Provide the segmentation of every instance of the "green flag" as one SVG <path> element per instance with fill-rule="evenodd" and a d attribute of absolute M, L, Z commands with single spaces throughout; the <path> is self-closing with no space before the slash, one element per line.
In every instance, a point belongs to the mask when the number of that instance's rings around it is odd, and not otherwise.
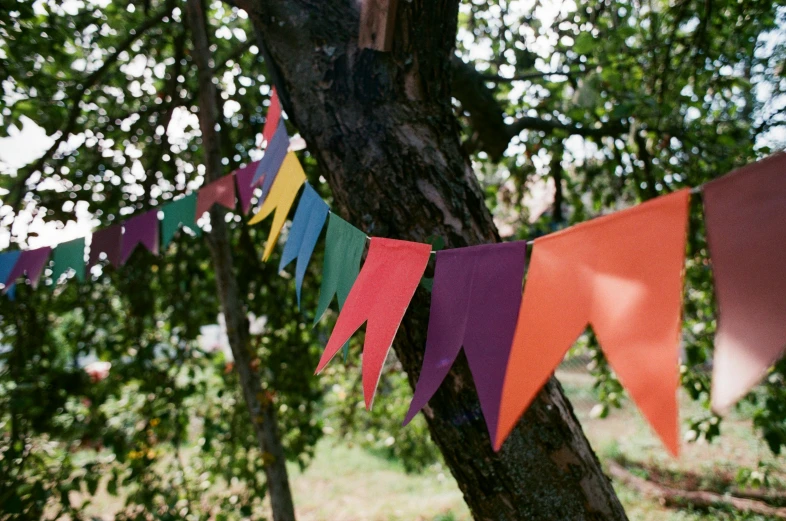
<path fill-rule="evenodd" d="M 359 273 L 361 259 L 365 245 L 366 238 L 365 234 L 333 213 L 330 212 L 326 241 L 322 280 L 319 298 L 314 324 L 320 320 L 332 301 L 334 295 L 337 295 L 339 311 L 342 307 Z M 345 360 L 348 352 L 348 342 L 343 348 Z"/>
<path fill-rule="evenodd" d="M 53 257 L 54 263 L 52 269 L 53 288 L 55 287 L 59 277 L 69 269 L 73 269 L 77 278 L 80 282 L 85 280 L 85 238 L 79 238 L 74 240 L 59 244 L 54 250 Z"/>
<path fill-rule="evenodd" d="M 162 223 L 161 244 L 163 250 L 167 247 L 178 230 L 181 224 L 189 228 L 198 235 L 202 232 L 196 225 L 196 216 L 197 196 L 195 192 L 180 199 L 173 201 L 162 207 L 162 211 L 164 216 Z"/>

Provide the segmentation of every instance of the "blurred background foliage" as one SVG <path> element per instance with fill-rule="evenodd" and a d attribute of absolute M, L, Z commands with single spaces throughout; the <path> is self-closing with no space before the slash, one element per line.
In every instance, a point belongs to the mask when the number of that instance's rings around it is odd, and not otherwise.
<path fill-rule="evenodd" d="M 462 1 L 453 88 L 463 140 L 503 237 L 527 239 L 687 186 L 696 186 L 783 146 L 786 109 L 786 9 L 760 1 L 477 1 Z M 19 283 L 16 302 L 0 301 L 0 519 L 79 517 L 99 486 L 124 498 L 123 519 L 233 519 L 261 515 L 266 482 L 237 379 L 223 353 L 200 348 L 200 327 L 218 322 L 218 306 L 210 260 L 203 240 L 183 232 L 160 257 L 139 250 L 122 269 L 95 267 L 87 283 L 49 281 L 36 290 Z M 0 1 L 0 81 L 0 135 L 17 137 L 36 125 L 49 137 L 29 165 L 0 164 L 0 240 L 14 249 L 60 242 L 65 233 L 88 232 L 195 190 L 204 182 L 197 111 L 196 78 L 183 2 L 176 0 Z M 312 375 L 335 313 L 311 329 L 322 261 L 319 247 L 309 270 L 301 312 L 297 310 L 291 277 L 277 275 L 278 258 L 259 262 L 267 226 L 246 227 L 240 213 L 229 213 L 235 264 L 249 314 L 265 319 L 252 340 L 267 391 L 277 403 L 287 457 L 305 467 L 312 458 L 316 442 L 324 433 L 402 462 L 408 471 L 419 471 L 439 460 L 421 417 L 403 430 L 400 425 L 412 393 L 395 359 L 388 361 L 374 411 L 365 413 L 360 393 L 357 338 L 346 364 L 333 363 L 319 380 Z M 256 148 L 269 99 L 270 81 L 251 22 L 229 2 L 209 3 L 215 73 L 223 115 L 220 132 L 226 173 L 259 156 Z M 687 274 L 682 383 L 702 412 L 684 419 L 689 440 L 711 440 L 723 432 L 723 422 L 707 409 L 716 307 L 698 197 L 692 212 Z M 786 446 L 786 363 L 780 363 L 746 401 L 756 429 L 776 455 Z M 577 345 L 594 376 L 601 416 L 624 402 L 624 395 L 590 332 Z M 330 202 L 330 193 L 308 153 L 301 153 L 310 180 Z M 112 362 L 107 378 L 91 377 L 84 368 L 95 361 Z"/>

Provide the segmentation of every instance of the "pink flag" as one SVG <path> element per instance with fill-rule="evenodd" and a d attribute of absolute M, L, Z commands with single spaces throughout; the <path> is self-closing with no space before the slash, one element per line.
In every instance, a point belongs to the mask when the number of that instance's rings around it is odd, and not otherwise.
<path fill-rule="evenodd" d="M 765 376 L 767 369 L 781 357 L 786 346 L 786 154 L 779 154 L 735 171 L 706 185 L 703 195 L 710 254 L 719 307 L 719 314 L 713 363 L 712 408 L 719 412 L 725 412 L 748 392 Z"/>
<path fill-rule="evenodd" d="M 232 175 L 227 175 L 207 185 L 200 189 L 197 198 L 196 219 L 201 218 L 205 212 L 209 211 L 215 203 L 234 211 L 235 205 L 234 179 Z"/>

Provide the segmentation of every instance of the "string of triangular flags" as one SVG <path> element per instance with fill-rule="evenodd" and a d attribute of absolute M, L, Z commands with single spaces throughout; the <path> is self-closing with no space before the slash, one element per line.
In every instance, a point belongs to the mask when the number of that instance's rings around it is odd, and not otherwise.
<path fill-rule="evenodd" d="M 537 239 L 437 251 L 424 361 L 405 425 L 423 408 L 441 384 L 462 348 L 465 352 L 494 449 L 498 449 L 580 334 L 591 324 L 612 369 L 669 451 L 676 456 L 679 450 L 678 391 L 682 295 L 690 190 L 684 189 Z M 316 371 L 320 372 L 341 349 L 346 356 L 349 338 L 366 322 L 362 362 L 362 379 L 366 407 L 372 406 L 384 361 L 433 251 L 431 245 L 369 236 L 334 214 L 308 182 L 297 156 L 292 152 L 275 90 L 263 132 L 264 157 L 160 208 L 164 218 L 159 222 L 157 208 L 93 233 L 86 263 L 84 237 L 55 246 L 0 253 L 0 277 L 4 293 L 13 298 L 15 283 L 24 274 L 36 287 L 51 257 L 53 283 L 70 269 L 81 282 L 89 268 L 103 260 L 117 268 L 124 264 L 139 245 L 154 253 L 168 246 L 181 225 L 199 234 L 196 220 L 216 203 L 234 210 L 236 196 L 244 214 L 250 210 L 255 189 L 260 188 L 259 211 L 248 222 L 252 226 L 274 215 L 262 260 L 270 256 L 298 194 L 303 188 L 278 267 L 280 271 L 296 260 L 295 277 L 298 306 L 306 270 L 323 229 L 327 225 L 322 282 L 314 323 L 319 321 L 336 295 L 340 313 Z M 776 154 L 702 186 L 707 233 L 720 311 L 713 366 L 712 409 L 723 414 L 759 382 L 786 349 L 786 165 L 786 154 Z M 532 245 L 531 260 L 522 294 L 528 246 Z M 361 262 L 368 239 L 368 255 Z"/>

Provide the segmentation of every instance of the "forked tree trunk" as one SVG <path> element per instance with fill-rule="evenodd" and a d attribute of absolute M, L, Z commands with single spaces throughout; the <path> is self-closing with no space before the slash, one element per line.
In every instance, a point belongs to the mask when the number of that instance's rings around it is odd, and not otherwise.
<path fill-rule="evenodd" d="M 229 343 L 233 354 L 243 393 L 251 418 L 262 457 L 274 521 L 296 521 L 283 448 L 278 431 L 277 420 L 274 405 L 263 389 L 257 369 L 259 365 L 250 352 L 249 328 L 233 267 L 233 262 L 225 218 L 226 211 L 216 205 L 210 212 L 212 229 L 207 239 L 214 267 L 221 308 L 224 315 Z M 206 20 L 201 0 L 188 0 L 188 12 L 193 44 L 193 56 L 198 70 L 200 119 L 207 183 L 223 176 L 219 140 L 216 128 L 219 118 L 218 98 L 213 79 Z"/>
<path fill-rule="evenodd" d="M 248 12 L 263 41 L 266 57 L 287 113 L 308 143 L 333 191 L 337 211 L 370 235 L 421 241 L 432 235 L 442 236 L 451 248 L 500 240 L 468 160 L 461 150 L 458 126 L 451 108 L 449 66 L 456 35 L 458 0 L 411 0 L 399 2 L 393 53 L 357 49 L 359 7 L 354 0 L 239 0 L 237 4 Z M 430 429 L 476 520 L 537 520 L 626 519 L 625 513 L 557 382 L 551 379 L 498 454 L 493 452 L 468 367 L 462 356 L 424 412 Z M 419 289 L 393 346 L 413 385 L 421 368 L 428 318 L 429 296 Z"/>

